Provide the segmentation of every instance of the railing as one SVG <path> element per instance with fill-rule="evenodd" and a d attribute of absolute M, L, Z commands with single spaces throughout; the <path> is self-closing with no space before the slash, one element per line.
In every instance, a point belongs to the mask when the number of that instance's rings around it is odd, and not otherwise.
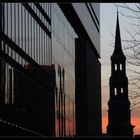
<path fill-rule="evenodd" d="M 39 133 L 39 129 L 37 132 L 35 129 L 32 125 L 29 125 L 29 123 L 23 120 L 21 120 L 10 114 L 2 112 L 0 112 L 0 136 L 42 136 L 42 137 L 44 136 L 40 134 L 42 133 Z"/>

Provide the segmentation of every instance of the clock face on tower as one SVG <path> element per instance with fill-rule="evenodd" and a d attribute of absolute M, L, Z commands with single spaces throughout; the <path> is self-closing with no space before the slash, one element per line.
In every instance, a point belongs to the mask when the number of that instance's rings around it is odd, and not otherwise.
<path fill-rule="evenodd" d="M 117 12 L 116 33 L 115 40 L 115 46 L 114 51 L 110 59 L 111 59 L 111 75 L 109 80 L 110 88 L 110 98 L 108 104 L 109 109 L 108 112 L 108 120 L 107 133 L 108 135 L 117 136 L 133 136 L 133 130 L 134 126 L 132 125 L 131 124 L 131 115 L 130 106 L 130 102 L 128 98 L 128 79 L 126 75 L 126 62 L 125 64 L 126 58 L 122 50 L 121 39 L 120 32 L 119 21 L 118 10 Z"/>

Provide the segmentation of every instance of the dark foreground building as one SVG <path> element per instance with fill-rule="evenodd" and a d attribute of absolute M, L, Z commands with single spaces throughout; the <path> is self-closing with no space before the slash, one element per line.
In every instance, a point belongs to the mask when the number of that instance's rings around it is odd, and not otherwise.
<path fill-rule="evenodd" d="M 126 58 L 122 50 L 121 41 L 119 24 L 118 13 L 117 14 L 116 32 L 115 43 L 115 48 L 113 53 L 111 57 L 111 75 L 109 83 L 110 85 L 110 98 L 108 104 L 109 108 L 108 113 L 108 119 L 107 134 L 113 136 L 133 136 L 133 125 L 131 125 L 131 119 L 130 102 L 128 98 L 128 79 L 126 75 L 126 62 L 125 64 Z"/>
<path fill-rule="evenodd" d="M 100 56 L 100 7 L 99 3 L 0 3 L 0 52 L 0 103 L 0 135 L 5 136 L 25 136 L 29 135 L 34 136 L 52 136 L 61 137 L 82 136 L 94 136 L 101 135 L 101 73 L 99 60 Z"/>

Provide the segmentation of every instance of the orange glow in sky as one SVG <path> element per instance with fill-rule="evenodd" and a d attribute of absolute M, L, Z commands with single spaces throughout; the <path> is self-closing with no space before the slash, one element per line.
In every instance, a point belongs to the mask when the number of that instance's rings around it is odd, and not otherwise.
<path fill-rule="evenodd" d="M 134 110 L 132 114 L 131 112 L 131 124 L 135 126 L 134 129 L 134 135 L 139 134 L 140 132 L 140 119 L 138 114 L 140 114 L 137 109 L 136 111 L 135 109 L 135 112 Z M 102 121 L 102 133 L 106 133 L 107 129 L 106 128 L 108 124 L 108 112 L 104 110 L 103 112 Z"/>
<path fill-rule="evenodd" d="M 108 124 L 108 110 L 107 112 L 108 108 L 108 103 L 107 105 L 109 98 L 109 85 L 105 85 L 107 86 L 102 86 L 102 133 L 106 133 L 107 129 L 106 131 L 106 128 Z M 138 108 L 131 111 L 131 124 L 135 126 L 134 129 L 134 135 L 139 134 L 140 134 L 140 116 L 139 118 L 140 114 L 140 109 Z"/>

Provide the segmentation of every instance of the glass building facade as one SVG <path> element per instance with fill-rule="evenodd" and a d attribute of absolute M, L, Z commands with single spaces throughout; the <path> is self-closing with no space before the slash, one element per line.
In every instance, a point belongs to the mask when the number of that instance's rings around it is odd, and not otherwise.
<path fill-rule="evenodd" d="M 56 136 L 63 136 L 61 135 L 71 136 L 75 135 L 75 39 L 77 36 L 70 24 L 67 20 L 66 18 L 59 7 L 56 3 L 52 3 L 52 63 L 55 64 L 56 76 L 56 83 L 58 95 L 56 95 Z M 64 88 L 63 95 L 65 99 L 65 102 L 63 99 L 60 109 L 60 114 L 58 114 L 59 108 L 59 97 L 61 93 L 61 85 L 60 74 L 59 69 L 62 73 L 63 71 L 65 72 L 64 83 Z M 64 101 L 65 103 L 65 114 L 63 114 L 64 109 Z M 65 125 L 63 125 L 63 124 L 63 118 L 65 123 Z M 65 130 L 64 131 L 64 132 L 61 131 Z"/>
<path fill-rule="evenodd" d="M 55 82 L 56 84 L 54 88 L 55 107 L 50 109 L 52 111 L 55 113 L 55 121 L 51 124 L 55 126 L 55 131 L 53 134 L 58 137 L 71 136 L 75 135 L 75 39 L 77 36 L 72 27 L 57 4 L 58 3 L 3 3 L 1 9 L 2 11 L 1 18 L 3 22 L 1 23 L 4 35 L 11 41 L 13 41 L 15 46 L 21 50 L 18 50 L 24 54 L 21 54 L 13 48 L 10 43 L 6 43 L 4 39 L 1 43 L 2 51 L 12 59 L 14 63 L 10 63 L 9 61 L 2 61 L 3 72 L 2 81 L 3 85 L 1 95 L 1 103 L 9 106 L 25 104 L 29 106 L 34 106 L 30 110 L 35 110 L 40 107 L 39 111 L 42 110 L 49 110 L 43 99 L 37 100 L 40 98 L 50 98 L 44 95 L 36 95 L 35 90 L 44 93 L 43 88 L 39 88 L 32 85 L 35 81 L 28 83 L 30 80 L 27 78 L 21 76 L 17 71 L 21 71 L 13 64 L 16 63 L 27 71 L 33 70 L 35 64 L 47 69 L 53 65 L 55 69 Z M 28 87 L 26 83 L 31 84 L 32 89 Z M 43 124 L 47 126 L 46 129 L 49 129 L 49 124 Z M 30 61 L 34 60 L 33 64 L 28 61 L 28 57 Z M 41 121 L 40 119 L 36 117 L 37 121 Z M 30 113 L 29 119 L 32 115 Z M 48 94 L 54 94 L 49 92 Z M 42 127 L 35 123 L 34 124 Z M 52 117 L 48 115 L 47 117 Z"/>
<path fill-rule="evenodd" d="M 101 65 L 99 60 L 100 56 L 100 4 L 98 3 L 72 3 L 68 4 L 58 3 L 58 4 L 65 15 L 71 24 L 78 36 L 75 40 L 75 97 L 76 131 L 76 136 L 100 136 L 101 134 Z"/>
<path fill-rule="evenodd" d="M 0 3 L 0 68 L 0 120 L 1 126 L 3 126 L 3 132 L 0 132 L 0 135 L 32 135 L 39 135 L 62 137 L 70 137 L 83 134 L 88 135 L 95 135 L 100 134 L 101 119 L 100 84 L 100 63 L 98 60 L 100 53 L 100 44 L 99 19 L 99 4 L 81 3 L 70 3 L 66 4 L 60 3 Z M 11 128 L 8 124 L 14 124 Z"/>

